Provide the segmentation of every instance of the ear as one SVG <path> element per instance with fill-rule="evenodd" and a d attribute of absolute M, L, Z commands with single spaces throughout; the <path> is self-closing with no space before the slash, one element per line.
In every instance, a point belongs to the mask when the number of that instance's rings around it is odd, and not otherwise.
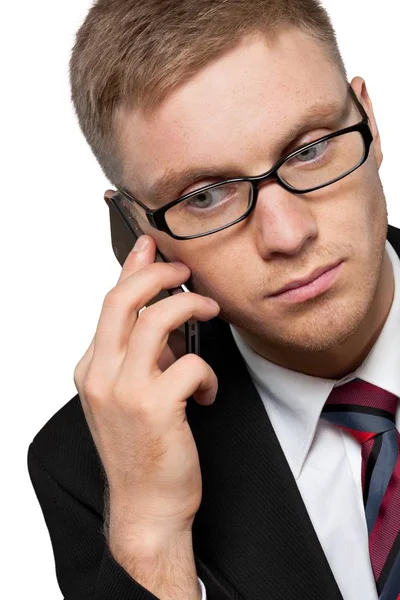
<path fill-rule="evenodd" d="M 365 80 L 360 77 L 355 77 L 350 84 L 367 113 L 371 130 L 373 135 L 373 146 L 377 164 L 379 169 L 383 160 L 383 155 L 381 145 L 381 140 L 374 114 L 372 103 L 367 90 Z"/>

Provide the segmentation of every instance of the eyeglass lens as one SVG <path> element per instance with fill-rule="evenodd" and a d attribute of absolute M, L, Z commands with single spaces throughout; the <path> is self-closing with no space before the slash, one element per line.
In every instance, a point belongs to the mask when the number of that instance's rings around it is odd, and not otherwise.
<path fill-rule="evenodd" d="M 326 141 L 320 142 L 288 159 L 280 168 L 278 172 L 279 177 L 298 192 L 320 187 L 336 181 L 355 169 L 363 161 L 365 149 L 363 138 L 360 132 L 356 131 L 337 136 Z M 219 228 L 225 227 L 233 223 L 245 214 L 252 200 L 252 183 L 244 181 L 215 186 L 192 196 L 170 208 L 165 214 L 166 222 L 173 233 L 180 236 L 189 236 L 207 233 Z"/>

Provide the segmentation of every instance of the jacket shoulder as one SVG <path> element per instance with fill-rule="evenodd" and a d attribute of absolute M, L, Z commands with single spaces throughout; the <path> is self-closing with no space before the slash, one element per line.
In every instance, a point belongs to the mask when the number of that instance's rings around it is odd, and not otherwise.
<path fill-rule="evenodd" d="M 54 414 L 35 435 L 28 449 L 28 455 L 33 454 L 54 480 L 70 494 L 97 512 L 103 513 L 103 501 L 106 476 L 83 411 L 78 393 Z"/>
<path fill-rule="evenodd" d="M 394 248 L 399 256 L 400 256 L 400 229 L 394 226 L 388 224 L 387 238 L 390 243 Z"/>

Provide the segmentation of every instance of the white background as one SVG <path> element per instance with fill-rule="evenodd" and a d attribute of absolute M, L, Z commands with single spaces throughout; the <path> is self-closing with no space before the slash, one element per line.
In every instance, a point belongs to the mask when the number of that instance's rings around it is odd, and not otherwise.
<path fill-rule="evenodd" d="M 121 270 L 111 250 L 108 211 L 102 195 L 109 186 L 79 130 L 69 98 L 68 61 L 75 33 L 91 4 L 87 0 L 5 2 L 2 8 L 1 63 L 1 144 L 2 192 L 0 230 L 1 255 L 2 385 L 3 413 L 1 443 L 2 471 L 2 548 L 7 558 L 1 577 L 3 597 L 20 599 L 27 597 L 54 600 L 62 597 L 57 584 L 50 539 L 26 469 L 27 448 L 34 435 L 57 410 L 76 394 L 72 372 L 93 337 L 104 296 L 116 282 Z M 358 74 L 366 79 L 380 129 L 385 157 L 381 172 L 387 198 L 390 224 L 400 227 L 400 211 L 398 198 L 399 156 L 398 147 L 400 134 L 398 69 L 399 49 L 398 21 L 395 17 L 396 3 L 391 0 L 325 0 L 324 4 L 331 14 L 350 78 Z M 13 593 L 5 591 L 12 585 Z"/>

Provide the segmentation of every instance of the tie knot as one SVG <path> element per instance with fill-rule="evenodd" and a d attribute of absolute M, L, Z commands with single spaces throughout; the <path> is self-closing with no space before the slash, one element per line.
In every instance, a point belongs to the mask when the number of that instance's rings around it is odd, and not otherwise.
<path fill-rule="evenodd" d="M 359 379 L 355 379 L 350 382 L 334 388 L 330 394 L 324 406 L 321 417 L 342 428 L 348 430 L 361 444 L 379 434 L 396 427 L 395 416 L 398 400 L 397 396 L 375 385 Z"/>

